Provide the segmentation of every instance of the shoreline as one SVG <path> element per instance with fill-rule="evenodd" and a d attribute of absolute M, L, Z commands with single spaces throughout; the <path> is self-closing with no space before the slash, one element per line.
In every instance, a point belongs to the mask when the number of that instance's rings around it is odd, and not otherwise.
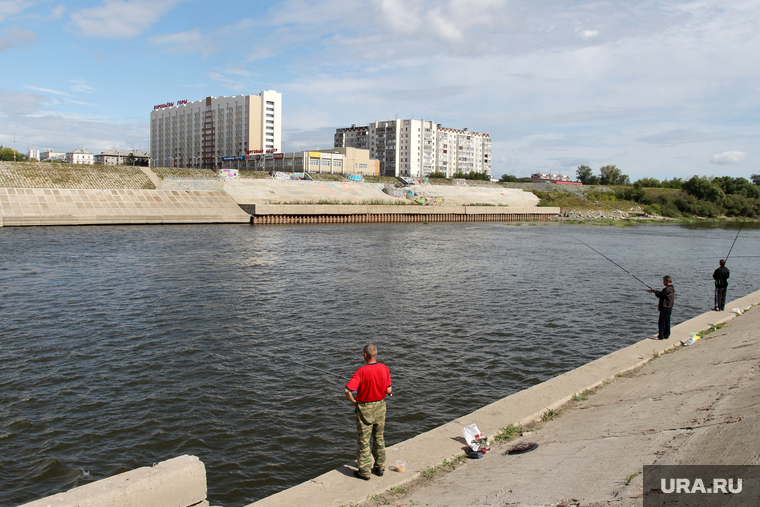
<path fill-rule="evenodd" d="M 474 423 L 492 442 L 497 434 L 510 425 L 523 426 L 540 419 L 548 411 L 556 411 L 580 393 L 593 389 L 616 377 L 641 367 L 660 355 L 673 349 L 688 339 L 691 332 L 699 332 L 732 321 L 738 315 L 729 311 L 718 312 L 709 311 L 672 327 L 671 339 L 661 341 L 648 338 L 546 381 L 497 401 L 443 425 L 404 441 L 386 447 L 387 463 L 391 464 L 400 459 L 406 461 L 407 472 L 403 474 L 389 471 L 381 478 L 373 476 L 369 482 L 358 481 L 352 476 L 356 463 L 350 463 L 298 485 L 259 500 L 245 507 L 283 507 L 295 505 L 334 506 L 356 505 L 393 488 L 397 489 L 423 476 L 426 471 L 457 459 L 466 447 L 461 436 L 461 427 Z M 747 309 L 760 302 L 760 290 L 726 304 L 727 308 Z"/>

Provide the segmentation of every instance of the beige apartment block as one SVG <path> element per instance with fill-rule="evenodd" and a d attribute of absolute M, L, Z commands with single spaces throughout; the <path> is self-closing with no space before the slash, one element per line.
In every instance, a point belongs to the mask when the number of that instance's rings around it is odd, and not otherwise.
<path fill-rule="evenodd" d="M 467 174 L 473 172 L 491 174 L 491 140 L 489 134 L 446 128 L 432 121 L 408 119 L 397 119 L 386 121 L 376 121 L 368 125 L 337 129 L 334 138 L 335 148 L 353 147 L 358 148 L 368 148 L 371 158 L 379 160 L 380 174 L 387 176 L 424 177 L 434 172 L 440 172 L 450 177 L 457 173 Z"/>
<path fill-rule="evenodd" d="M 151 165 L 167 167 L 193 167 L 215 169 L 222 168 L 222 157 L 243 156 L 250 154 L 279 153 L 281 149 L 282 98 L 280 93 L 270 90 L 256 95 L 247 95 L 212 97 L 193 102 L 184 100 L 156 105 L 151 113 Z"/>
<path fill-rule="evenodd" d="M 301 173 L 305 172 L 314 173 L 379 175 L 379 164 L 377 160 L 370 160 L 369 151 L 355 148 L 332 148 L 334 149 L 281 153 L 249 155 L 248 160 L 225 161 L 222 166 L 226 168 L 282 172 L 287 173 Z"/>
<path fill-rule="evenodd" d="M 345 157 L 344 167 L 346 173 L 366 175 L 379 175 L 379 161 L 371 159 L 369 150 L 350 147 L 345 147 L 322 150 L 317 150 L 322 153 L 334 153 L 341 154 Z"/>

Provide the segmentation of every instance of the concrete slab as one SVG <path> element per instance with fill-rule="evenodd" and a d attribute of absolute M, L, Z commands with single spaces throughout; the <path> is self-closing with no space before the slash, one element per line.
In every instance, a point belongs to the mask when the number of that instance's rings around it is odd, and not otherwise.
<path fill-rule="evenodd" d="M 251 504 L 247 507 L 282 507 L 295 505 L 338 506 L 361 502 L 373 495 L 378 495 L 393 487 L 399 487 L 418 477 L 421 471 L 437 465 L 462 453 L 463 445 L 459 440 L 462 427 L 475 422 L 483 434 L 492 438 L 503 428 L 511 424 L 523 425 L 540 418 L 547 410 L 559 408 L 576 394 L 596 387 L 619 374 L 627 372 L 650 361 L 654 356 L 672 348 L 688 338 L 690 332 L 699 332 L 714 325 L 729 322 L 737 316 L 733 313 L 712 311 L 698 316 L 673 327 L 670 340 L 646 339 L 583 366 L 496 402 L 465 416 L 408 440 L 387 447 L 387 463 L 393 463 L 400 458 L 407 462 L 407 471 L 403 473 L 387 472 L 383 478 L 374 477 L 367 482 L 357 480 L 352 475 L 355 463 L 348 464 L 304 483 Z M 569 465 L 571 470 L 588 469 L 588 465 L 570 460 L 582 445 L 593 447 L 594 442 L 585 442 L 562 450 L 563 454 L 549 458 Z M 595 463 L 600 463 L 587 471 L 589 484 L 593 484 L 593 477 L 600 469 L 608 466 L 607 459 L 613 461 L 627 448 L 624 438 L 607 454 Z M 727 308 L 747 308 L 760 301 L 760 291 L 726 304 Z M 475 485 L 479 491 L 483 484 L 480 480 L 459 486 L 468 496 Z M 442 492 L 429 505 L 450 505 L 442 501 L 446 494 Z M 471 502 L 472 498 L 468 497 L 460 505 L 482 505 Z M 500 492 L 495 490 L 491 492 L 498 501 Z M 553 474 L 547 474 L 546 481 L 551 480 Z M 582 430 L 585 423 L 578 423 Z M 415 497 L 415 502 L 422 501 Z"/>
<path fill-rule="evenodd" d="M 143 467 L 73 489 L 67 492 L 58 494 L 25 504 L 21 507 L 166 507 L 208 507 L 205 468 L 196 456 L 183 455 L 148 467 Z"/>

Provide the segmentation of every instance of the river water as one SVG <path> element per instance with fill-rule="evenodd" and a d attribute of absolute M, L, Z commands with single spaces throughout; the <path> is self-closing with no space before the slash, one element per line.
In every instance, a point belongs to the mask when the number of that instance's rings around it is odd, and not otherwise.
<path fill-rule="evenodd" d="M 401 441 L 656 333 L 656 300 L 641 283 L 574 238 L 596 248 L 652 287 L 661 288 L 661 275 L 672 274 L 677 293 L 673 324 L 712 309 L 712 272 L 733 243 L 739 224 L 609 226 L 487 223 L 481 224 L 382 224 L 262 227 L 213 225 L 116 227 L 0 228 L 0 506 L 13 506 L 182 454 L 197 455 L 206 465 L 210 504 L 239 507 L 352 461 L 355 449 L 353 413 L 338 378 L 291 363 L 295 360 L 348 377 L 362 363 L 361 348 L 374 342 L 393 375 L 394 397 L 388 401 L 387 444 Z M 757 290 L 760 285 L 760 229 L 747 223 L 731 251 L 729 300 Z"/>

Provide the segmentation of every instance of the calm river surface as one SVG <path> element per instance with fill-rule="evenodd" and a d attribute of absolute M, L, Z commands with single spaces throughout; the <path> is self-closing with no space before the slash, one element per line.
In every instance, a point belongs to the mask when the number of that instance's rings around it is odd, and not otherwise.
<path fill-rule="evenodd" d="M 624 228 L 583 225 L 492 224 L 398 224 L 299 226 L 179 226 L 0 228 L 0 506 L 13 506 L 182 454 L 197 455 L 206 465 L 211 505 L 239 507 L 352 461 L 355 448 L 353 414 L 338 379 L 288 362 L 288 358 L 348 376 L 362 364 L 361 349 L 366 342 L 375 343 L 394 378 L 394 397 L 388 401 L 387 443 L 401 441 L 656 333 L 656 298 L 639 282 L 573 238 L 589 244 L 655 288 L 661 288 L 661 275 L 672 274 L 677 295 L 674 324 L 712 309 L 712 272 L 733 242 L 739 226 L 645 225 Z M 750 223 L 742 229 L 727 265 L 731 270 L 729 300 L 760 289 L 760 229 Z"/>

